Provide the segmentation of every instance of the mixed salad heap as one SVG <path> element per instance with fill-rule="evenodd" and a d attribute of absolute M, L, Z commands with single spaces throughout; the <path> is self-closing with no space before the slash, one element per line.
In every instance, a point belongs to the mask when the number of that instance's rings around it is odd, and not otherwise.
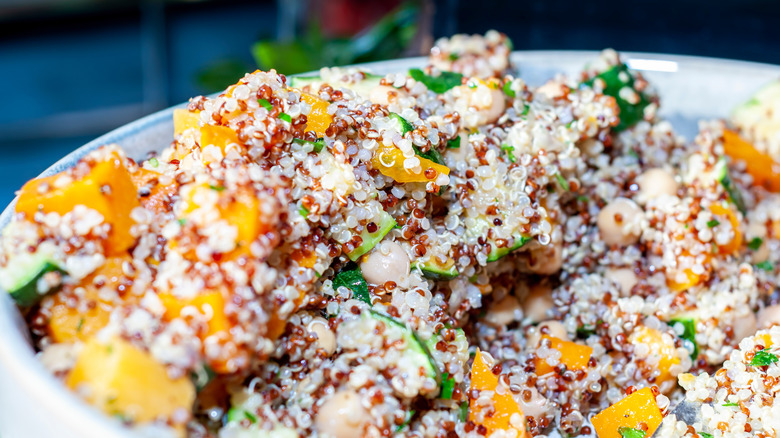
<path fill-rule="evenodd" d="M 698 136 L 688 143 L 657 115 L 660 99 L 649 83 L 609 49 L 575 77 L 558 76 L 540 87 L 529 87 L 510 64 L 511 41 L 494 30 L 483 36 L 457 36 L 437 42 L 427 67 L 379 76 L 357 68 L 325 68 L 316 76 L 287 78 L 273 71 L 248 74 L 215 98 L 197 97 L 174 113 L 175 141 L 154 156 L 130 158 L 115 144 L 93 150 L 68 171 L 30 181 L 20 191 L 12 222 L 2 231 L 0 283 L 25 314 L 42 362 L 81 398 L 145 436 L 245 438 L 292 437 L 527 437 L 539 435 L 644 438 L 654 434 L 679 437 L 773 436 L 779 433 L 780 329 L 761 330 L 780 321 L 777 265 L 780 260 L 780 81 L 770 85 L 734 112 L 733 120 L 701 122 Z M 681 415 L 683 406 L 694 406 L 695 418 Z"/>

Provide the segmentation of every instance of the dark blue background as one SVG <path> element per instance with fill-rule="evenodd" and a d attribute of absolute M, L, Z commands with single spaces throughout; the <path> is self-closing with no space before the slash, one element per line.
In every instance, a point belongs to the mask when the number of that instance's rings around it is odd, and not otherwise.
<path fill-rule="evenodd" d="M 5 205 L 20 186 L 67 152 L 120 125 L 203 92 L 195 83 L 196 73 L 214 61 L 238 58 L 250 68 L 253 64 L 249 49 L 252 41 L 277 34 L 277 4 L 272 1 L 227 0 L 194 2 L 178 1 L 95 1 L 52 9 L 45 0 L 0 0 L 0 79 L 4 101 L 0 108 L 0 175 L 0 204 Z M 619 50 L 675 53 L 740 59 L 780 64 L 780 2 L 769 0 L 705 2 L 687 0 L 631 1 L 594 0 L 584 1 L 492 1 L 435 0 L 434 32 L 436 37 L 457 32 L 481 33 L 492 27 L 509 34 L 518 50 L 615 48 Z"/>

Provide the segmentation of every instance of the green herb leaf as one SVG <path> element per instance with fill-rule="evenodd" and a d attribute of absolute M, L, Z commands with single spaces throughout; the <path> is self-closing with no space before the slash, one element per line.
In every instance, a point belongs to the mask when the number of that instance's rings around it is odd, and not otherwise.
<path fill-rule="evenodd" d="M 721 406 L 728 407 L 735 407 L 740 405 L 737 403 L 726 403 Z"/>
<path fill-rule="evenodd" d="M 354 298 L 364 302 L 365 303 L 371 305 L 371 301 L 367 283 L 364 278 L 358 265 L 354 264 L 350 264 L 346 268 L 341 270 L 333 279 L 333 288 L 336 289 L 343 286 L 351 290 Z"/>
<path fill-rule="evenodd" d="M 430 90 L 437 94 L 441 94 L 453 88 L 462 84 L 463 75 L 459 73 L 444 71 L 438 76 L 430 76 L 426 74 L 420 69 L 409 69 L 410 76 L 417 81 L 422 83 Z"/>
<path fill-rule="evenodd" d="M 394 119 L 399 123 L 402 136 L 409 132 L 414 131 L 414 126 L 404 118 L 398 114 L 391 112 L 390 117 Z"/>
<path fill-rule="evenodd" d="M 605 85 L 603 91 L 604 94 L 614 97 L 619 109 L 619 124 L 613 129 L 616 131 L 622 131 L 632 126 L 644 118 L 644 110 L 650 103 L 646 96 L 638 91 L 639 101 L 635 103 L 630 103 L 621 97 L 620 91 L 625 87 L 634 88 L 635 78 L 628 68 L 625 64 L 620 64 L 610 68 L 582 84 L 591 88 L 597 78 L 602 79 Z"/>
<path fill-rule="evenodd" d="M 755 265 L 757 267 L 756 268 L 769 272 L 773 272 L 775 267 L 774 266 L 771 262 L 767 260 L 759 263 Z"/>
<path fill-rule="evenodd" d="M 247 419 L 253 424 L 257 422 L 257 417 L 249 412 L 243 409 L 233 407 L 228 410 L 227 416 L 227 422 L 237 422 L 242 420 Z"/>
<path fill-rule="evenodd" d="M 756 251 L 761 247 L 763 243 L 763 239 L 759 238 L 760 237 L 756 237 L 752 239 L 751 239 L 749 243 L 748 244 L 749 249 Z"/>
<path fill-rule="evenodd" d="M 460 148 L 461 138 L 462 137 L 458 136 L 453 139 L 448 141 L 447 146 L 445 146 L 449 149 L 456 149 Z"/>
<path fill-rule="evenodd" d="M 774 363 L 778 362 L 778 356 L 766 350 L 759 350 L 754 356 L 750 363 L 751 366 L 768 366 Z"/>
<path fill-rule="evenodd" d="M 213 190 L 220 192 L 225 190 L 225 188 L 226 187 L 222 186 L 209 185 L 209 187 Z"/>
<path fill-rule="evenodd" d="M 507 151 L 507 155 L 510 162 L 515 163 L 516 159 L 513 153 L 515 149 L 514 147 L 506 144 L 502 144 L 501 146 L 501 150 Z"/>
<path fill-rule="evenodd" d="M 180 218 L 177 220 L 180 226 L 182 226 L 186 224 L 186 219 L 184 218 Z"/>
<path fill-rule="evenodd" d="M 80 333 L 82 329 L 85 322 L 85 318 L 81 317 L 79 321 L 77 327 L 77 333 Z"/>
<path fill-rule="evenodd" d="M 468 419 L 469 415 L 469 405 L 468 401 L 465 401 L 460 404 L 459 411 L 459 417 L 460 421 L 464 422 Z"/>
<path fill-rule="evenodd" d="M 721 223 L 718 220 L 714 219 L 713 219 L 707 222 L 707 226 L 710 228 L 713 228 Z"/>
<path fill-rule="evenodd" d="M 452 61 L 459 59 L 459 57 L 458 55 L 454 53 L 450 53 L 448 58 Z"/>
<path fill-rule="evenodd" d="M 511 98 L 515 98 L 517 96 L 516 95 L 515 91 L 511 88 L 512 82 L 513 81 L 509 81 L 505 83 L 503 87 L 503 91 L 507 96 Z"/>
<path fill-rule="evenodd" d="M 624 427 L 620 427 L 618 430 L 622 438 L 645 438 L 646 432 L 640 429 Z"/>
<path fill-rule="evenodd" d="M 683 326 L 683 333 L 680 337 L 687 342 L 685 347 L 689 349 L 691 358 L 695 360 L 698 356 L 699 350 L 698 346 L 695 340 L 696 330 L 696 325 L 694 319 L 690 318 L 678 318 L 670 320 L 670 325 L 674 327 L 675 325 L 680 324 Z"/>
<path fill-rule="evenodd" d="M 273 106 L 268 100 L 264 99 L 258 99 L 258 103 L 267 110 L 270 111 L 272 110 Z"/>
<path fill-rule="evenodd" d="M 279 117 L 279 119 L 288 122 L 286 123 L 291 123 L 292 121 L 292 120 L 291 116 L 285 113 L 280 113 L 278 117 Z"/>
<path fill-rule="evenodd" d="M 596 327 L 591 325 L 581 325 L 583 326 L 579 326 L 576 330 L 576 334 L 578 338 L 582 339 L 586 339 L 592 335 L 596 334 Z"/>
<path fill-rule="evenodd" d="M 713 435 L 705 432 L 696 432 L 703 438 L 714 438 Z"/>
<path fill-rule="evenodd" d="M 570 187 L 568 183 L 564 177 L 559 173 L 556 173 L 555 176 L 559 184 L 565 191 L 569 191 Z"/>
<path fill-rule="evenodd" d="M 400 432 L 402 430 L 409 425 L 416 411 L 412 410 L 407 414 L 407 416 L 404 422 L 396 428 L 396 433 Z"/>
<path fill-rule="evenodd" d="M 190 372 L 190 378 L 193 383 L 195 387 L 197 392 L 202 391 L 216 376 L 216 374 L 212 368 L 204 363 L 198 367 L 194 370 Z"/>
<path fill-rule="evenodd" d="M 305 206 L 301 205 L 298 210 L 299 213 L 302 217 L 307 218 L 307 217 L 310 212 Z"/>
<path fill-rule="evenodd" d="M 155 168 L 159 166 L 159 162 L 157 158 L 153 157 L 149 159 L 149 163 Z"/>
<path fill-rule="evenodd" d="M 583 195 L 578 195 L 576 199 L 579 201 L 584 202 L 589 202 L 589 198 L 588 197 Z"/>
<path fill-rule="evenodd" d="M 741 213 L 743 214 L 743 216 L 747 214 L 747 208 L 741 192 L 738 187 L 734 184 L 729 175 L 725 160 L 721 158 L 721 161 L 719 161 L 718 166 L 722 166 L 721 170 L 722 174 L 720 178 L 720 182 L 729 196 L 730 199 Z"/>
<path fill-rule="evenodd" d="M 442 376 L 441 390 L 440 394 L 440 398 L 444 400 L 450 400 L 452 397 L 455 385 L 454 377 L 449 376 L 449 374 L 445 372 Z"/>
<path fill-rule="evenodd" d="M 432 147 L 426 152 L 421 152 L 417 146 L 412 146 L 417 156 L 427 159 L 437 164 L 444 165 L 444 160 L 441 154 L 436 148 Z"/>
<path fill-rule="evenodd" d="M 525 103 L 524 108 L 521 114 L 522 116 L 526 116 L 529 112 L 530 108 L 530 105 L 526 104 Z"/>

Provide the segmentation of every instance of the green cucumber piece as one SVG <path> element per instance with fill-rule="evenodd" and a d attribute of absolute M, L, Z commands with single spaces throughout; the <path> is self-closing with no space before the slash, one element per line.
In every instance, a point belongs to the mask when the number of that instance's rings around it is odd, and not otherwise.
<path fill-rule="evenodd" d="M 440 264 L 436 258 L 434 258 L 424 263 L 414 264 L 414 268 L 419 269 L 424 277 L 434 280 L 439 281 L 451 280 L 455 278 L 459 275 L 459 272 L 455 266 L 454 260 L 448 258 L 448 262 L 444 266 Z"/>
<path fill-rule="evenodd" d="M 55 292 L 57 288 L 45 291 L 39 291 L 38 286 L 39 280 L 48 273 L 55 272 L 65 275 L 65 271 L 55 262 L 49 253 L 39 252 L 18 255 L 10 259 L 8 265 L 0 271 L 0 286 L 7 291 L 20 307 L 30 307 L 38 303 L 43 297 L 49 293 Z"/>
<path fill-rule="evenodd" d="M 428 377 L 438 379 L 438 370 L 426 344 L 422 342 L 414 331 L 403 323 L 388 315 L 371 310 L 362 314 L 368 317 L 383 322 L 386 326 L 399 328 L 406 343 L 405 353 L 415 366 L 424 369 Z"/>
<path fill-rule="evenodd" d="M 353 261 L 357 261 L 359 257 L 367 253 L 383 239 L 385 235 L 397 225 L 395 219 L 388 213 L 383 211 L 377 223 L 376 221 L 377 229 L 373 234 L 369 232 L 365 227 L 361 234 L 362 244 L 346 255 Z"/>
<path fill-rule="evenodd" d="M 514 243 L 511 247 L 507 247 L 499 248 L 493 243 L 491 249 L 491 251 L 488 256 L 487 261 L 492 262 L 496 261 L 514 251 L 522 247 L 527 243 L 532 240 L 531 237 L 523 236 L 524 235 L 519 235 L 514 237 Z"/>
<path fill-rule="evenodd" d="M 301 88 L 305 86 L 310 85 L 316 84 L 322 82 L 321 76 L 317 75 L 311 76 L 293 76 L 289 77 L 289 83 L 290 87 Z"/>
<path fill-rule="evenodd" d="M 632 126 L 644 118 L 644 110 L 650 103 L 649 99 L 643 93 L 636 91 L 634 87 L 635 81 L 635 77 L 625 63 L 613 66 L 582 84 L 592 88 L 594 82 L 596 78 L 603 80 L 605 84 L 603 91 L 604 94 L 614 97 L 619 108 L 620 112 L 619 116 L 620 120 L 619 124 L 613 129 L 616 131 L 622 131 Z M 630 103 L 620 96 L 620 90 L 624 87 L 628 87 L 637 92 L 640 100 L 636 103 Z"/>
<path fill-rule="evenodd" d="M 729 196 L 730 200 L 734 203 L 737 208 L 743 215 L 747 215 L 747 210 L 745 202 L 739 189 L 733 182 L 729 175 L 725 158 L 721 158 L 716 165 L 716 178 L 722 185 Z"/>

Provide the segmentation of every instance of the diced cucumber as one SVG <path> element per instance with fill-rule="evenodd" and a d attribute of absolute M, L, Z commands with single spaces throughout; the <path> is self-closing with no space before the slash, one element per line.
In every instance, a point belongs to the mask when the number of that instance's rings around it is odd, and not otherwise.
<path fill-rule="evenodd" d="M 725 159 L 721 158 L 716 165 L 715 174 L 716 172 L 716 178 L 722 185 L 732 201 L 740 212 L 745 216 L 747 213 L 747 208 L 739 188 L 734 184 L 729 175 Z"/>
<path fill-rule="evenodd" d="M 53 292 L 58 288 L 39 290 L 40 279 L 49 272 L 57 272 L 64 276 L 65 272 L 54 260 L 50 252 L 41 250 L 34 253 L 27 253 L 16 255 L 10 259 L 8 265 L 0 270 L 0 286 L 7 291 L 20 307 L 29 307 L 35 305 L 47 294 Z"/>
<path fill-rule="evenodd" d="M 632 126 L 644 118 L 644 110 L 650 103 L 649 99 L 642 93 L 637 91 L 634 87 L 635 81 L 635 77 L 625 63 L 613 66 L 582 84 L 591 88 L 597 78 L 603 80 L 605 84 L 603 91 L 604 94 L 614 97 L 620 111 L 619 117 L 621 122 L 613 129 L 616 131 L 622 131 Z M 638 102 L 631 103 L 622 97 L 621 91 L 624 87 L 628 87 L 638 94 Z"/>
<path fill-rule="evenodd" d="M 748 100 L 735 108 L 731 118 L 735 125 L 754 142 L 777 142 L 780 131 L 780 80 L 774 80 L 760 89 Z"/>
<path fill-rule="evenodd" d="M 434 361 L 425 343 L 421 341 L 413 330 L 401 322 L 387 315 L 371 310 L 362 314 L 368 317 L 382 322 L 388 327 L 396 327 L 402 331 L 402 336 L 406 343 L 405 355 L 411 360 L 415 367 L 424 369 L 428 377 L 438 379 L 438 371 Z"/>
<path fill-rule="evenodd" d="M 514 243 L 512 246 L 499 248 L 492 241 L 491 251 L 488 256 L 487 261 L 492 262 L 496 261 L 514 251 L 522 247 L 532 239 L 529 237 L 521 235 L 514 236 Z"/>
<path fill-rule="evenodd" d="M 313 76 L 293 76 L 289 77 L 289 83 L 290 87 L 299 88 L 304 87 L 308 85 L 313 85 L 321 83 L 323 81 L 319 75 L 315 75 Z"/>
<path fill-rule="evenodd" d="M 311 86 L 312 90 L 318 90 L 321 84 L 326 83 L 337 89 L 350 89 L 364 99 L 368 99 L 372 90 L 379 84 L 383 76 L 363 72 L 364 76 L 362 80 L 355 82 L 350 82 L 339 80 L 325 80 L 320 76 L 296 76 L 290 77 L 290 87 L 301 88 L 307 86 Z"/>
<path fill-rule="evenodd" d="M 451 280 L 457 277 L 459 272 L 455 266 L 454 260 L 450 259 L 443 265 L 437 260 L 439 259 L 435 257 L 424 263 L 415 264 L 413 267 L 420 270 L 423 276 L 430 279 L 438 281 L 447 280 Z"/>
<path fill-rule="evenodd" d="M 362 244 L 346 255 L 353 261 L 357 261 L 359 257 L 367 253 L 383 239 L 385 235 L 397 225 L 395 219 L 388 213 L 383 211 L 380 216 L 379 220 L 375 223 L 377 226 L 377 230 L 371 234 L 366 228 L 362 231 L 361 236 Z"/>

